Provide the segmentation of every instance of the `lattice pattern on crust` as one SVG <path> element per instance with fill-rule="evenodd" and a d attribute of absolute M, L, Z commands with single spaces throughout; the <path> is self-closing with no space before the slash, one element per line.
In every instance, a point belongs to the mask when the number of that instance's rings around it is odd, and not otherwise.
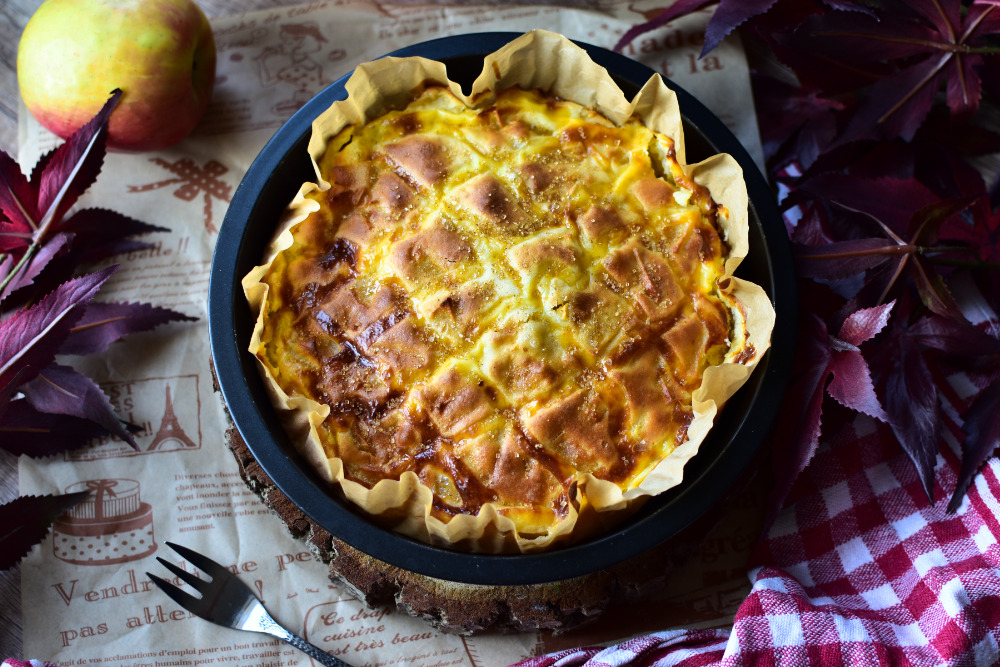
<path fill-rule="evenodd" d="M 275 258 L 264 280 L 269 286 L 259 358 L 286 393 L 306 395 L 332 408 L 320 431 L 326 453 L 343 461 L 347 477 L 368 486 L 411 469 L 435 492 L 434 510 L 442 519 L 458 513 L 475 514 L 487 502 L 514 520 L 521 535 L 541 534 L 565 513 L 578 473 L 590 473 L 628 490 L 684 439 L 691 416 L 691 397 L 707 365 L 720 362 L 729 345 L 730 313 L 716 295 L 727 249 L 716 230 L 716 206 L 705 189 L 689 180 L 673 157 L 672 141 L 632 121 L 620 127 L 582 106 L 515 89 L 503 90 L 489 109 L 469 110 L 445 89 L 431 87 L 405 110 L 391 112 L 362 127 L 345 128 L 318 165 L 332 187 L 312 194 L 321 207 L 293 229 L 294 243 Z"/>

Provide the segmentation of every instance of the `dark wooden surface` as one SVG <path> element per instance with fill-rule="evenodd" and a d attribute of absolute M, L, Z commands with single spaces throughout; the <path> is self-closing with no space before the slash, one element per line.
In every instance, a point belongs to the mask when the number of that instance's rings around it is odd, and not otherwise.
<path fill-rule="evenodd" d="M 345 587 L 371 607 L 393 607 L 425 620 L 443 632 L 458 634 L 473 634 L 486 631 L 515 632 L 540 630 L 560 634 L 602 619 L 605 614 L 629 618 L 631 609 L 660 592 L 675 568 L 682 566 L 693 555 L 701 541 L 721 520 L 756 479 L 757 465 L 752 465 L 730 492 L 709 511 L 671 539 L 643 554 L 613 567 L 575 578 L 551 583 L 512 586 L 460 584 L 409 572 L 366 555 L 336 537 L 310 519 L 267 476 L 235 428 L 230 428 L 226 441 L 238 463 L 242 478 L 270 509 L 282 519 L 291 534 L 310 543 L 320 559 L 328 565 L 331 579 Z M 636 628 L 641 622 L 640 618 L 630 618 Z"/>

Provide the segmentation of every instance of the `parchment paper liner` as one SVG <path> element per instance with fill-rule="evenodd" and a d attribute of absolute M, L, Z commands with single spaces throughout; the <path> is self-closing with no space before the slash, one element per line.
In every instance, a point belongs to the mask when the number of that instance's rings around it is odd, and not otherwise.
<path fill-rule="evenodd" d="M 385 58 L 358 66 L 346 85 L 348 99 L 336 103 L 314 121 L 308 149 L 316 169 L 317 183 L 305 183 L 286 210 L 265 256 L 266 263 L 250 272 L 242 282 L 253 312 L 260 312 L 249 350 L 257 355 L 262 327 L 262 309 L 268 287 L 260 281 L 276 254 L 292 244 L 291 228 L 319 206 L 305 197 L 308 193 L 329 188 L 316 165 L 331 139 L 349 124 L 363 124 L 391 110 L 404 108 L 423 83 L 436 82 L 446 85 L 471 107 L 489 106 L 495 91 L 514 86 L 545 91 L 592 108 L 619 125 L 636 114 L 648 127 L 674 139 L 677 158 L 691 178 L 707 188 L 729 214 L 720 218 L 721 236 L 730 246 L 722 295 L 729 303 L 735 323 L 733 348 L 723 364 L 706 369 L 701 387 L 693 394 L 693 416 L 686 441 L 655 466 L 638 485 L 623 493 L 616 485 L 583 473 L 577 476 L 578 504 L 544 536 L 518 536 L 513 523 L 488 502 L 478 515 L 457 515 L 445 523 L 430 514 L 433 492 L 419 483 L 416 473 L 405 472 L 399 481 L 382 480 L 371 489 L 345 478 L 341 459 L 327 459 L 316 431 L 329 413 L 329 407 L 299 396 L 289 396 L 263 371 L 274 405 L 280 407 L 283 424 L 303 456 L 335 487 L 372 517 L 402 533 L 427 542 L 473 551 L 494 553 L 542 550 L 574 542 L 602 531 L 639 507 L 645 499 L 680 484 L 685 463 L 697 452 L 723 403 L 742 385 L 769 346 L 775 313 L 763 288 L 731 276 L 748 251 L 748 199 L 741 167 L 730 155 L 717 155 L 695 165 L 686 165 L 682 122 L 676 96 L 655 74 L 630 103 L 605 69 L 594 63 L 585 51 L 561 35 L 537 29 L 520 37 L 485 58 L 483 70 L 466 97 L 459 85 L 448 80 L 445 64 L 422 58 Z"/>

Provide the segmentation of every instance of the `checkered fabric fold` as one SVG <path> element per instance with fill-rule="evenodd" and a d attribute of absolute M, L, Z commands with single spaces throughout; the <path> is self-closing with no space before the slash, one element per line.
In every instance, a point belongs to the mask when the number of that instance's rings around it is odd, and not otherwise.
<path fill-rule="evenodd" d="M 517 667 L 700 667 L 708 665 L 1000 665 L 1000 463 L 993 457 L 975 480 L 958 512 L 947 514 L 947 499 L 960 467 L 954 423 L 938 458 L 936 504 L 929 503 L 910 461 L 878 423 L 862 415 L 822 446 L 792 491 L 789 503 L 754 550 L 749 575 L 754 587 L 737 612 L 732 630 L 675 631 L 652 634 L 608 648 L 589 647 L 526 660 Z"/>

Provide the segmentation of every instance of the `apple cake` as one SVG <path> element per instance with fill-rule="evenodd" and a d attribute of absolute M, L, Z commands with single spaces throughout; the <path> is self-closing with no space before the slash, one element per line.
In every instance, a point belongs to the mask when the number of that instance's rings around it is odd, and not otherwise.
<path fill-rule="evenodd" d="M 314 161 L 325 186 L 303 189 L 306 214 L 288 229 L 267 263 L 245 281 L 257 287 L 259 318 L 252 348 L 282 406 L 303 415 L 297 435 L 325 476 L 368 512 L 412 535 L 473 549 L 505 551 L 548 547 L 561 534 L 583 534 L 582 515 L 623 510 L 674 453 L 689 443 L 707 368 L 751 364 L 760 355 L 747 331 L 747 306 L 732 295 L 727 233 L 721 223 L 732 215 L 680 162 L 674 138 L 652 130 L 637 115 L 617 124 L 591 107 L 538 90 L 511 86 L 472 106 L 447 85 L 423 84 L 408 103 L 363 123 L 349 124 L 328 138 Z"/>

